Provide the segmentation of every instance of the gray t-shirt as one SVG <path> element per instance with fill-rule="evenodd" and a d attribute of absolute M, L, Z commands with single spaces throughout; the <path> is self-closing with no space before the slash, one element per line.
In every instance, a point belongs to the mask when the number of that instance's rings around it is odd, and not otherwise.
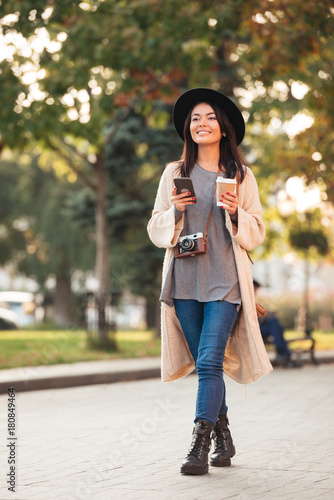
<path fill-rule="evenodd" d="M 232 245 L 231 237 L 225 226 L 225 210 L 216 205 L 216 196 L 214 198 L 208 232 L 207 249 L 206 254 L 179 259 L 173 259 L 169 268 L 161 295 L 159 299 L 172 307 L 174 298 L 181 299 L 191 299 L 204 302 L 223 300 L 236 304 L 240 304 L 241 300 L 237 272 Z M 190 176 L 192 179 L 196 195 L 197 204 L 186 206 L 185 213 L 185 221 L 181 236 L 194 234 L 200 232 L 204 235 L 207 222 L 212 194 L 218 174 L 206 170 L 196 163 Z"/>

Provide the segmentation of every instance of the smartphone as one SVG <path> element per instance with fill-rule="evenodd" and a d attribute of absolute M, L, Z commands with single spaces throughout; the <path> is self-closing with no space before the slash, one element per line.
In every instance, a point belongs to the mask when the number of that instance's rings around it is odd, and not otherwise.
<path fill-rule="evenodd" d="M 175 185 L 177 189 L 177 194 L 180 194 L 184 192 L 188 192 L 192 193 L 188 196 L 197 198 L 196 197 L 192 179 L 188 177 L 178 177 L 173 179 Z M 195 204 L 197 201 L 195 198 Z"/>

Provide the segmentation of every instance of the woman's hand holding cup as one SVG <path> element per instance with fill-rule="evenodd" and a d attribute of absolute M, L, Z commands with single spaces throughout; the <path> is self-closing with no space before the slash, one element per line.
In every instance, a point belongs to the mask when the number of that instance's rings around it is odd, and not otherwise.
<path fill-rule="evenodd" d="M 238 206 L 238 197 L 236 193 L 234 192 L 226 192 L 226 194 L 221 195 L 221 197 L 220 202 L 224 204 L 225 205 L 221 208 L 225 208 L 228 212 L 230 216 L 234 215 L 237 210 Z"/>
<path fill-rule="evenodd" d="M 178 211 L 183 212 L 184 212 L 187 205 L 191 205 L 195 203 L 195 197 L 190 197 L 191 193 L 189 191 L 180 193 L 181 194 L 177 194 L 177 188 L 175 187 L 172 192 L 171 200 L 174 205 Z"/>
<path fill-rule="evenodd" d="M 236 193 L 236 187 L 237 183 L 235 179 L 230 179 L 219 176 L 216 181 L 217 191 L 216 190 L 217 205 L 220 206 L 228 211 L 229 215 L 233 216 L 238 207 L 238 197 Z"/>

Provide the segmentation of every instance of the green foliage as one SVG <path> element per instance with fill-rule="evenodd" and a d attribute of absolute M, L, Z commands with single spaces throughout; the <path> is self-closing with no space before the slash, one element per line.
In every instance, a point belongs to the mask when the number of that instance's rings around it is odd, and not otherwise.
<path fill-rule="evenodd" d="M 315 211 L 302 214 L 294 214 L 288 219 L 290 219 L 288 231 L 288 240 L 290 244 L 299 254 L 303 258 L 318 260 L 328 255 L 330 250 L 329 243 L 330 232 L 323 227 L 321 221 L 321 214 L 320 210 L 315 210 Z"/>
<path fill-rule="evenodd" d="M 25 155 L 13 157 L 10 161 L 0 162 L 0 220 L 2 240 L 0 258 L 2 264 L 11 260 L 16 266 L 18 271 L 34 276 L 42 287 L 50 272 L 61 276 L 65 266 L 69 269 L 87 269 L 91 267 L 93 258 L 92 245 L 87 238 L 87 233 L 76 225 L 66 207 L 70 192 L 67 182 L 56 180 L 53 172 L 42 172 L 37 165 L 37 157 L 31 157 Z"/>
<path fill-rule="evenodd" d="M 283 173 L 305 174 L 308 180 L 316 180 L 322 172 L 328 172 L 325 181 L 329 187 L 333 187 L 333 89 L 331 71 L 333 56 L 333 39 L 332 30 L 333 12 L 330 0 L 269 2 L 265 0 L 219 2 L 191 0 L 183 5 L 178 0 L 131 0 L 124 2 L 112 0 L 77 3 L 69 1 L 50 3 L 9 0 L 1 4 L 2 15 L 17 13 L 17 19 L 2 20 L 3 34 L 19 32 L 31 42 L 46 29 L 50 37 L 43 50 L 35 49 L 31 55 L 23 55 L 18 48 L 1 66 L 0 96 L 2 101 L 2 141 L 12 147 L 28 145 L 32 138 L 54 143 L 57 137 L 68 135 L 87 140 L 98 151 L 103 148 L 105 123 L 119 107 L 136 106 L 162 98 L 171 104 L 181 88 L 198 85 L 213 85 L 230 95 L 234 92 L 242 97 L 241 102 L 250 113 L 249 124 L 261 125 L 261 136 L 249 126 L 246 134 L 256 148 L 263 149 L 262 140 L 270 142 L 270 164 Z M 314 126 L 290 141 L 285 134 L 280 137 L 267 136 L 267 127 L 273 118 L 278 118 L 283 122 L 305 109 L 315 117 Z M 41 68 L 37 83 L 42 94 L 38 95 L 23 78 L 25 62 L 32 62 L 37 70 Z M 296 96 L 292 86 L 299 82 L 306 84 L 310 90 L 301 98 Z M 322 163 L 310 159 L 316 150 L 322 154 Z M 267 164 L 262 154 L 261 165 Z M 291 162 L 286 159 L 292 155 Z"/>
<path fill-rule="evenodd" d="M 313 248 L 321 255 L 326 255 L 328 252 L 328 244 L 327 239 L 323 231 L 319 230 L 300 230 L 299 231 L 293 230 L 290 233 L 290 241 L 292 246 L 299 250 L 304 250 L 302 251 L 310 250 Z"/>
<path fill-rule="evenodd" d="M 17 13 L 17 21 L 2 21 L 4 34 L 18 31 L 30 42 L 46 28 L 50 38 L 43 51 L 35 50 L 31 56 L 23 56 L 16 49 L 14 63 L 4 61 L 1 65 L 1 77 L 0 96 L 6 96 L 3 117 L 8 122 L 14 108 L 17 116 L 11 130 L 20 129 L 20 134 L 16 139 L 28 144 L 31 137 L 47 141 L 48 130 L 52 130 L 57 134 L 70 134 L 83 137 L 99 148 L 103 145 L 103 127 L 106 117 L 111 116 L 116 107 L 127 105 L 130 99 L 137 98 L 149 101 L 161 96 L 172 101 L 180 85 L 210 85 L 212 67 L 215 62 L 215 45 L 220 46 L 221 33 L 207 25 L 209 19 L 216 19 L 219 14 L 225 20 L 229 9 L 207 1 L 191 1 L 183 5 L 175 0 L 165 0 L 161 2 L 142 0 L 123 2 L 112 0 L 88 4 L 68 2 L 57 2 L 43 10 L 34 2 L 21 2 L 17 10 L 17 2 L 9 0 L 6 4 L 4 14 Z M 20 65 L 26 60 L 34 60 L 35 67 L 45 69 L 43 77 L 38 77 L 38 85 L 44 96 L 32 98 L 30 85 L 22 83 L 23 70 Z M 2 131 L 4 142 L 14 148 L 16 143 L 5 127 Z M 83 108 L 82 95 L 88 98 L 90 106 L 89 119 Z M 20 93 L 20 102 L 30 95 L 31 103 L 18 104 L 16 100 Z M 80 96 L 73 90 L 81 91 Z"/>
<path fill-rule="evenodd" d="M 327 187 L 328 200 L 334 201 L 334 121 L 334 89 L 332 77 L 332 64 L 334 55 L 333 24 L 333 6 L 330 0 L 291 1 L 269 2 L 265 0 L 259 0 L 246 3 L 242 13 L 243 19 L 242 24 L 247 42 L 247 48 L 240 57 L 244 70 L 245 88 L 253 95 L 250 110 L 250 122 L 257 126 L 253 130 L 254 135 L 252 139 L 256 142 L 261 129 L 260 142 L 268 141 L 270 158 L 258 157 L 262 167 L 271 162 L 273 168 L 283 176 L 299 175 L 304 176 L 308 182 L 324 182 Z M 287 136 L 278 124 L 279 119 L 282 124 L 299 112 L 306 113 L 314 119 L 313 126 L 294 136 Z M 296 89 L 300 84 L 307 85 L 300 95 Z M 267 137 L 269 124 L 272 132 L 275 124 L 274 135 Z M 316 152 L 320 153 L 320 159 L 313 159 L 312 155 Z"/>

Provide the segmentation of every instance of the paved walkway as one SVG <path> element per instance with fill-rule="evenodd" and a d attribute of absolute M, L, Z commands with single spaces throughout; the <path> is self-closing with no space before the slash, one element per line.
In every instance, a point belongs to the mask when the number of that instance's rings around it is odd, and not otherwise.
<path fill-rule="evenodd" d="M 0 394 L 5 394 L 9 385 L 13 385 L 19 392 L 34 390 L 57 388 L 73 387 L 87 385 L 144 379 L 156 377 L 160 377 L 160 357 L 121 359 L 106 361 L 97 361 L 81 362 L 70 364 L 62 364 L 46 366 L 16 368 L 12 369 L 0 370 Z M 334 351 L 329 350 L 327 351 L 316 351 L 315 357 L 319 363 L 334 363 Z M 309 355 L 302 354 L 300 360 L 302 364 L 310 364 L 311 360 Z M 272 360 L 275 356 L 275 352 L 270 351 L 269 356 Z"/>
<path fill-rule="evenodd" d="M 71 364 L 63 364 L 44 366 L 16 368 L 14 369 L 0 370 L 0 394 L 7 393 L 8 384 L 13 385 L 17 390 L 22 391 L 56 388 L 72 387 L 104 383 L 109 383 L 130 380 L 136 380 L 156 377 L 160 377 L 160 357 L 153 357 L 149 358 L 118 359 L 106 361 L 99 361 L 79 362 Z"/>
<path fill-rule="evenodd" d="M 230 468 L 210 468 L 210 473 L 200 477 L 182 476 L 178 470 L 190 444 L 196 387 L 196 376 L 190 376 L 174 383 L 162 384 L 159 379 L 154 379 L 39 391 L 17 392 L 17 464 L 16 493 L 7 490 L 6 475 L 9 471 L 7 440 L 7 395 L 0 395 L 0 500 L 92 500 L 127 499 L 238 500 L 304 500 L 313 499 L 332 500 L 334 496 L 334 425 L 334 364 L 321 364 L 317 366 L 308 365 L 298 369 L 277 370 L 248 387 L 245 400 L 243 387 L 226 378 L 231 428 L 237 451 Z"/>

